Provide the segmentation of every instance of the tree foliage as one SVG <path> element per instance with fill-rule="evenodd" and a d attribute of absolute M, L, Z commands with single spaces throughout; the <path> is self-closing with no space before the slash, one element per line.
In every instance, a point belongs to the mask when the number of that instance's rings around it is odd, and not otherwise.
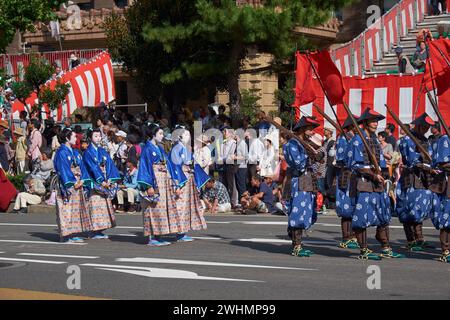
<path fill-rule="evenodd" d="M 238 80 L 243 71 L 243 59 L 250 50 L 272 54 L 277 64 L 293 56 L 293 52 L 297 49 L 312 48 L 304 38 L 293 30 L 298 26 L 309 27 L 320 25 L 328 20 L 333 11 L 351 2 L 353 0 L 265 0 L 262 6 L 254 7 L 249 5 L 237 6 L 235 0 L 137 0 L 127 13 L 124 23 L 112 18 L 108 29 L 109 35 L 115 35 L 120 30 L 124 32 L 123 44 L 120 40 L 110 41 L 114 53 L 119 52 L 116 57 L 122 60 L 127 68 L 134 71 L 147 87 L 157 91 L 170 86 L 178 87 L 185 85 L 189 88 L 194 83 L 201 84 L 208 83 L 212 86 L 225 88 L 229 92 L 230 104 L 232 116 L 236 118 L 240 115 L 241 97 Z"/>
<path fill-rule="evenodd" d="M 38 98 L 38 103 L 33 104 L 28 112 L 33 113 L 43 109 L 43 105 L 47 104 L 51 110 L 57 109 L 64 101 L 70 89 L 70 84 L 58 81 L 53 89 L 46 85 L 47 81 L 51 78 L 55 71 L 55 67 L 50 64 L 44 59 L 32 56 L 29 64 L 25 69 L 24 79 L 25 80 L 11 83 L 11 88 L 16 97 L 27 109 L 26 100 L 34 91 Z M 41 117 L 41 112 L 39 112 L 39 117 Z"/>
<path fill-rule="evenodd" d="M 46 22 L 57 18 L 53 10 L 58 8 L 63 3 L 67 1 L 65 0 L 2 0 L 0 2 L 0 52 L 4 52 L 6 48 L 12 40 L 17 30 L 21 32 L 30 31 L 34 30 L 33 22 L 40 21 Z"/>

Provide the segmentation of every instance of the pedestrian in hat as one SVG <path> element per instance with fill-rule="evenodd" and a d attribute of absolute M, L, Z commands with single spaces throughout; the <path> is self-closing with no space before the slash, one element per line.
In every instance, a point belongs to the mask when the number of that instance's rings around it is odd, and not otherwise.
<path fill-rule="evenodd" d="M 356 204 L 355 194 L 351 193 L 351 184 L 352 172 L 348 162 L 348 151 L 350 151 L 350 140 L 355 136 L 356 129 L 350 117 L 348 117 L 342 126 L 344 132 L 339 135 L 336 144 L 336 166 L 337 170 L 336 183 L 336 211 L 337 215 L 341 220 L 342 241 L 338 244 L 340 248 L 349 249 L 358 249 L 359 247 L 356 237 L 352 229 L 352 219 Z M 355 116 L 356 119 L 359 119 Z"/>
<path fill-rule="evenodd" d="M 16 128 L 13 133 L 16 138 L 15 157 L 16 174 L 21 174 L 25 172 L 26 155 L 27 151 L 27 145 L 26 138 L 25 136 L 22 128 Z"/>
<path fill-rule="evenodd" d="M 399 151 L 402 157 L 403 166 L 400 178 L 398 182 L 396 196 L 396 211 L 404 230 L 407 241 L 407 249 L 413 251 L 422 251 L 426 245 L 422 231 L 423 221 L 430 217 L 434 211 L 438 196 L 429 189 L 429 183 L 433 178 L 431 172 L 431 164 L 426 161 L 418 150 L 415 143 L 408 135 L 400 139 L 399 147 Z M 424 113 L 410 123 L 415 127 L 410 131 L 420 142 L 426 151 L 431 147 L 425 135 L 429 130 L 434 121 L 425 113 Z"/>
<path fill-rule="evenodd" d="M 288 233 L 292 240 L 292 255 L 300 257 L 309 257 L 313 252 L 304 248 L 302 241 L 302 234 L 304 230 L 310 229 L 317 219 L 316 204 L 317 183 L 313 176 L 311 165 L 313 160 L 303 145 L 295 139 L 291 138 L 283 147 L 283 151 L 284 157 L 292 171 L 292 185 L 291 198 L 286 202 L 288 217 Z M 313 129 L 318 127 L 321 124 L 309 117 L 302 117 L 294 127 L 293 130 L 298 137 L 307 142 L 309 136 L 313 136 Z"/>
<path fill-rule="evenodd" d="M 205 173 L 209 175 L 209 168 L 212 163 L 211 152 L 211 150 L 209 146 L 210 142 L 209 138 L 206 134 L 202 134 L 196 139 L 197 143 L 197 147 L 194 153 L 194 158 L 195 160 L 205 172 Z"/>
<path fill-rule="evenodd" d="M 389 237 L 389 225 L 391 218 L 391 206 L 389 196 L 385 186 L 385 181 L 388 177 L 388 171 L 381 147 L 375 134 L 378 127 L 378 121 L 383 120 L 385 117 L 367 107 L 359 118 L 357 123 L 362 124 L 362 138 L 359 134 L 354 136 L 350 143 L 350 147 L 348 150 L 348 162 L 354 172 L 357 176 L 356 204 L 352 219 L 352 227 L 356 235 L 360 249 L 359 259 L 370 260 L 379 260 L 384 257 L 387 258 L 403 258 L 404 255 L 394 252 L 390 246 Z M 374 254 L 368 247 L 367 240 L 367 227 L 376 226 L 376 239 L 381 245 L 381 255 Z M 366 150 L 362 139 L 365 139 L 372 153 L 377 160 L 378 167 L 378 172 L 373 169 L 373 165 Z"/>
<path fill-rule="evenodd" d="M 126 161 L 128 156 L 127 151 L 128 151 L 127 140 L 126 142 L 127 135 L 124 131 L 120 130 L 115 134 L 118 146 L 117 150 L 114 154 L 113 158 L 116 166 L 122 176 L 125 174 L 126 168 Z"/>

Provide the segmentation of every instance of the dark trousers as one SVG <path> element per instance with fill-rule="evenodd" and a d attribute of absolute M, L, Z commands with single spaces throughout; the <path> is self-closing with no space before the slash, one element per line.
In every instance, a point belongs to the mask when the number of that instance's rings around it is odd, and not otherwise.
<path fill-rule="evenodd" d="M 238 166 L 236 166 L 232 164 L 226 164 L 224 168 L 225 178 L 225 182 L 224 184 L 227 189 L 228 192 L 231 199 L 233 196 L 233 190 L 235 183 L 235 175 L 237 167 Z"/>
<path fill-rule="evenodd" d="M 257 174 L 257 164 L 249 164 L 247 165 L 248 173 L 248 184 L 247 186 L 249 190 L 251 186 L 250 185 L 251 178 Z"/>
<path fill-rule="evenodd" d="M 235 176 L 236 186 L 238 193 L 238 201 L 239 203 L 242 196 L 242 195 L 247 189 L 247 177 L 248 169 L 246 168 L 239 168 L 236 173 Z"/>

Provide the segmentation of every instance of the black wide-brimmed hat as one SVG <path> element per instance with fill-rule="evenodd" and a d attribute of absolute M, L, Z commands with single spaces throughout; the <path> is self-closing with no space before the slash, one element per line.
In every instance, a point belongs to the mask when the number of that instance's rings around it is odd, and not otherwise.
<path fill-rule="evenodd" d="M 349 115 L 342 126 L 343 129 L 347 128 L 353 125 L 353 121 L 351 119 Z M 354 116 L 354 117 L 356 121 L 357 123 L 359 119 L 357 116 L 356 116 Z"/>
<path fill-rule="evenodd" d="M 371 120 L 380 121 L 384 119 L 386 117 L 377 112 L 373 110 L 372 110 L 368 107 L 367 107 L 358 119 L 357 122 L 360 123 L 361 123 L 367 120 Z"/>
<path fill-rule="evenodd" d="M 293 131 L 296 131 L 302 128 L 310 126 L 314 128 L 316 128 L 320 126 L 320 123 L 310 117 L 306 117 L 304 116 L 297 122 L 298 123 L 294 126 Z"/>
<path fill-rule="evenodd" d="M 419 116 L 414 120 L 410 123 L 416 126 L 419 125 L 428 125 L 432 126 L 436 123 L 435 122 L 426 112 Z"/>

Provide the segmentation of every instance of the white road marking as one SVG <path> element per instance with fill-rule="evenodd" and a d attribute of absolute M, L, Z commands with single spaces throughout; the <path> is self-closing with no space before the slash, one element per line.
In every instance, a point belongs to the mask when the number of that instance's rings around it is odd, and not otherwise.
<path fill-rule="evenodd" d="M 287 222 L 281 221 L 229 221 L 225 222 L 221 221 L 207 221 L 207 224 L 225 224 L 238 223 L 248 225 L 287 225 Z M 44 227 L 57 227 L 57 225 L 49 224 L 30 224 L 8 223 L 0 223 L 0 226 L 21 226 Z M 319 222 L 314 224 L 317 226 L 332 227 L 341 227 L 341 224 L 321 223 Z M 114 229 L 142 229 L 142 226 L 118 226 Z M 403 229 L 403 226 L 391 225 L 390 224 L 390 228 L 397 229 Z M 436 229 L 433 227 L 423 227 L 423 229 L 434 230 Z"/>
<path fill-rule="evenodd" d="M 92 264 L 80 264 L 83 266 L 89 266 L 96 267 L 96 269 L 112 271 L 132 274 L 152 278 L 164 278 L 179 279 L 202 280 L 227 281 L 242 282 L 264 282 L 262 281 L 254 280 L 238 279 L 228 278 L 208 277 L 200 276 L 196 273 L 184 270 L 166 269 L 158 268 L 138 267 L 132 266 L 114 265 Z"/>
<path fill-rule="evenodd" d="M 55 261 L 39 260 L 26 259 L 8 258 L 0 257 L 0 261 L 10 261 L 27 262 L 37 263 L 50 264 L 64 264 L 68 262 Z"/>
<path fill-rule="evenodd" d="M 132 237 L 136 237 L 139 235 L 131 234 L 109 234 L 109 236 L 117 236 Z"/>
<path fill-rule="evenodd" d="M 291 240 L 281 239 L 277 239 L 259 238 L 250 238 L 246 239 L 236 239 L 232 241 L 236 241 L 249 242 L 266 243 L 292 243 L 292 241 Z M 305 240 L 306 241 L 301 241 L 305 244 L 332 244 L 337 243 L 334 241 L 312 241 L 314 240 L 309 241 Z"/>
<path fill-rule="evenodd" d="M 34 241 L 16 240 L 10 240 L 2 239 L 0 242 L 19 243 L 29 243 L 40 244 L 44 244 L 63 245 L 85 245 L 88 243 L 71 243 L 59 242 L 41 241 Z"/>
<path fill-rule="evenodd" d="M 69 255 L 51 254 L 32 253 L 19 253 L 16 255 L 27 256 L 34 256 L 53 257 L 71 258 L 90 259 L 97 259 L 100 257 L 96 256 L 85 256 Z"/>
<path fill-rule="evenodd" d="M 218 237 L 204 237 L 198 236 L 200 237 L 192 237 L 193 239 L 208 240 L 225 240 L 224 238 Z"/>
<path fill-rule="evenodd" d="M 201 261 L 183 260 L 171 259 L 149 258 L 144 258 L 138 257 L 136 258 L 119 258 L 115 260 L 118 262 L 127 262 L 150 263 L 173 264 L 195 265 L 214 266 L 236 267 L 247 268 L 254 268 L 277 269 L 292 270 L 311 271 L 315 271 L 319 269 L 296 268 L 292 267 L 284 267 L 274 266 L 260 265 L 240 264 L 228 263 Z"/>

